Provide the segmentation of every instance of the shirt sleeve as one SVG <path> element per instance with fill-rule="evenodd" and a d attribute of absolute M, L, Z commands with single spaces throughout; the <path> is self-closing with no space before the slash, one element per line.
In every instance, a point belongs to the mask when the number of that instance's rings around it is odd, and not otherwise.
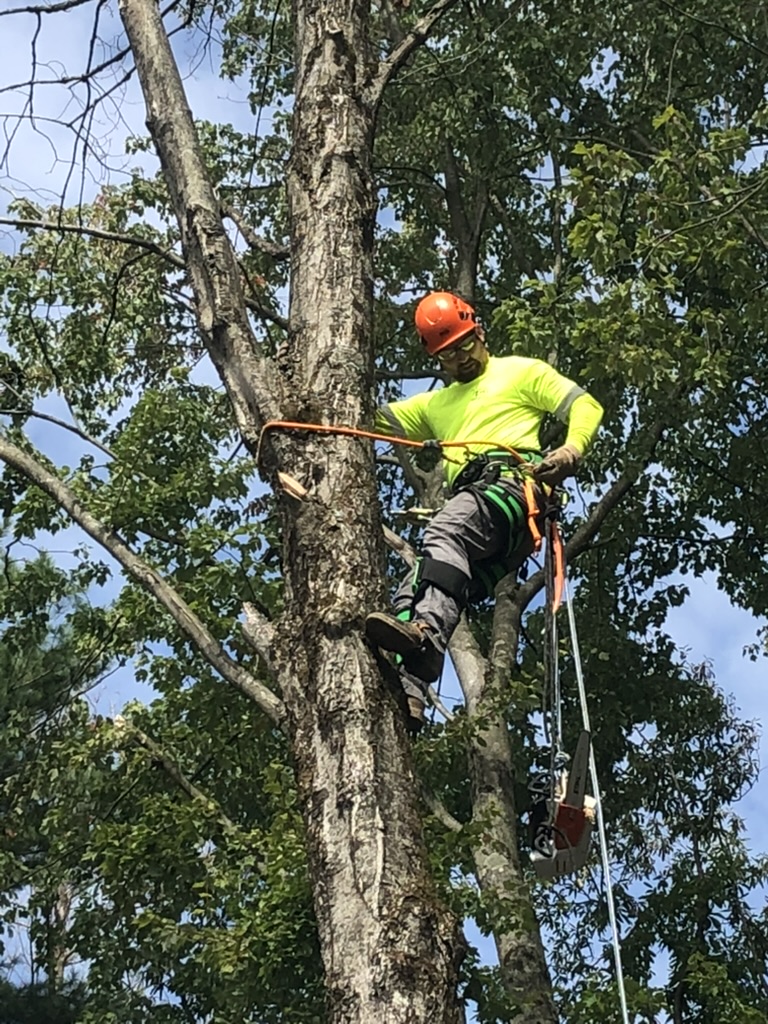
<path fill-rule="evenodd" d="M 377 409 L 374 423 L 376 430 L 382 433 L 421 441 L 428 440 L 435 436 L 427 415 L 430 393 L 420 393 L 403 400 L 386 404 Z"/>
<path fill-rule="evenodd" d="M 530 359 L 527 369 L 520 383 L 521 394 L 532 407 L 540 411 L 549 413 L 564 422 L 568 422 L 572 404 L 579 396 L 586 394 L 578 384 L 564 376 L 543 360 Z"/>
<path fill-rule="evenodd" d="M 595 437 L 603 416 L 603 407 L 587 392 L 583 392 L 571 403 L 566 443 L 571 444 L 579 450 L 582 455 L 587 451 Z"/>
<path fill-rule="evenodd" d="M 568 425 L 566 441 L 584 454 L 590 446 L 599 427 L 603 414 L 602 406 L 576 383 L 561 374 L 543 360 L 531 360 L 521 388 L 527 400 L 533 407 L 553 415 Z"/>

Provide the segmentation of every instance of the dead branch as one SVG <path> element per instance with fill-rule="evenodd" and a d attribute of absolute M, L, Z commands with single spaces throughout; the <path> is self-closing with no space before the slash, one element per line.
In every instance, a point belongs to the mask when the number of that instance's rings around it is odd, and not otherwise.
<path fill-rule="evenodd" d="M 24 451 L 4 437 L 0 437 L 0 459 L 52 498 L 82 529 L 115 558 L 130 576 L 155 598 L 170 615 L 181 631 L 192 643 L 209 664 L 227 681 L 260 707 L 274 721 L 279 723 L 284 713 L 283 703 L 274 694 L 228 655 L 203 623 L 180 596 L 159 573 L 133 553 L 117 534 L 83 508 L 71 488 L 46 468 L 40 461 Z"/>

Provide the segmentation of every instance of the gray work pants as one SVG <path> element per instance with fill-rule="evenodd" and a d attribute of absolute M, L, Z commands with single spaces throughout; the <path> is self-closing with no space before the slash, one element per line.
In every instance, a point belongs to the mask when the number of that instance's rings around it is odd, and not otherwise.
<path fill-rule="evenodd" d="M 518 540 L 509 536 L 509 525 L 503 521 L 503 514 L 482 497 L 471 490 L 463 490 L 449 500 L 430 522 L 425 531 L 422 546 L 422 555 L 447 563 L 471 579 L 473 564 L 488 559 L 503 559 Z M 414 597 L 414 579 L 416 570 L 412 570 L 401 583 L 394 597 L 394 605 L 396 614 L 411 608 L 412 618 L 424 621 L 435 630 L 435 640 L 440 650 L 444 652 L 461 615 L 465 603 L 436 586 L 428 584 L 422 586 Z M 402 685 L 407 694 L 424 698 L 425 683 L 409 673 L 401 671 Z M 508 487 L 523 505 L 522 488 L 518 478 L 506 477 L 498 482 Z"/>

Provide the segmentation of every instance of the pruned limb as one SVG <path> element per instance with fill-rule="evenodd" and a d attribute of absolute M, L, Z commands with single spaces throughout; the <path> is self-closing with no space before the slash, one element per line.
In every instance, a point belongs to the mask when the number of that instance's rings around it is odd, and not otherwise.
<path fill-rule="evenodd" d="M 274 722 L 280 722 L 284 712 L 283 704 L 274 694 L 228 655 L 203 623 L 177 593 L 158 572 L 133 553 L 117 534 L 83 508 L 71 488 L 51 472 L 40 462 L 4 437 L 0 437 L 0 459 L 22 475 L 48 495 L 90 536 L 114 557 L 131 577 L 153 596 L 167 611 L 182 632 L 215 670 L 228 682 L 234 686 L 260 707 Z"/>
<path fill-rule="evenodd" d="M 131 46 L 147 109 L 147 125 L 161 160 L 165 180 L 178 221 L 186 261 L 195 295 L 198 324 L 210 357 L 227 390 L 241 434 L 252 453 L 257 451 L 260 427 L 267 419 L 280 418 L 281 381 L 273 364 L 259 352 L 248 321 L 239 265 L 223 224 L 219 202 L 211 184 L 177 64 L 155 0 L 119 0 L 119 9 Z"/>
<path fill-rule="evenodd" d="M 388 83 L 408 60 L 415 49 L 424 43 L 432 29 L 446 11 L 455 5 L 458 0 L 438 0 L 417 23 L 395 48 L 390 55 L 381 62 L 368 90 L 368 101 L 375 106 L 380 102 L 384 90 Z"/>
<path fill-rule="evenodd" d="M 271 242 L 256 234 L 248 224 L 241 211 L 227 203 L 221 203 L 222 214 L 233 222 L 251 249 L 264 253 L 277 261 L 283 261 L 288 259 L 290 255 L 290 247 L 287 245 Z"/>
<path fill-rule="evenodd" d="M 275 627 L 251 602 L 245 602 L 243 608 L 245 615 L 245 621 L 242 625 L 243 634 L 250 645 L 262 659 L 270 670 L 274 670 L 272 651 L 275 635 Z"/>

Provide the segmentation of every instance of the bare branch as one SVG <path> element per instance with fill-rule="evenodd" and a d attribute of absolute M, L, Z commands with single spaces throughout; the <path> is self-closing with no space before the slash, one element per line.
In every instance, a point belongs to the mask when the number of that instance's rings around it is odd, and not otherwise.
<path fill-rule="evenodd" d="M 375 107 L 380 101 L 385 87 L 407 61 L 414 50 L 424 43 L 433 27 L 447 10 L 456 4 L 457 0 L 438 0 L 431 9 L 426 13 L 386 59 L 381 62 L 368 90 L 368 100 Z"/>
<path fill-rule="evenodd" d="M 41 14 L 56 13 L 62 11 L 70 10 L 88 3 L 94 2 L 91 0 L 61 0 L 57 3 L 32 5 L 21 7 L 11 8 L 4 11 L 0 11 L 0 17 L 18 14 Z"/>
<path fill-rule="evenodd" d="M 247 223 L 241 211 L 226 203 L 221 203 L 222 214 L 234 223 L 250 248 L 268 255 L 277 261 L 282 261 L 290 258 L 290 246 L 269 241 L 256 234 Z"/>
<path fill-rule="evenodd" d="M 427 691 L 431 703 L 443 716 L 448 721 L 452 721 L 455 719 L 455 715 L 449 710 L 441 700 L 439 695 L 433 686 L 429 686 Z"/>
<path fill-rule="evenodd" d="M 401 556 L 409 567 L 413 567 L 416 563 L 417 559 L 417 554 L 410 544 L 400 537 L 385 525 L 381 525 L 386 543 Z"/>
<path fill-rule="evenodd" d="M 182 257 L 164 248 L 155 242 L 131 234 L 111 231 L 79 224 L 71 224 L 61 221 L 51 221 L 22 218 L 14 218 L 0 217 L 0 225 L 6 225 L 19 229 L 38 229 L 57 232 L 74 234 L 133 246 L 144 249 L 159 256 L 179 269 L 186 270 L 186 264 Z"/>
<path fill-rule="evenodd" d="M 58 418 L 51 415 L 38 412 L 32 409 L 10 409 L 0 408 L 0 414 L 11 415 L 20 415 L 37 418 L 54 424 L 80 437 L 80 438 L 96 447 L 109 457 L 114 458 L 112 451 L 104 444 L 78 428 Z"/>
<path fill-rule="evenodd" d="M 90 536 L 113 556 L 133 579 L 152 595 L 168 612 L 184 635 L 191 641 L 199 652 L 220 675 L 265 711 L 273 721 L 280 723 L 284 712 L 282 702 L 266 687 L 229 656 L 204 624 L 159 573 L 133 553 L 117 534 L 83 508 L 72 490 L 40 462 L 4 437 L 0 437 L 0 459 L 21 474 L 50 497 Z"/>

